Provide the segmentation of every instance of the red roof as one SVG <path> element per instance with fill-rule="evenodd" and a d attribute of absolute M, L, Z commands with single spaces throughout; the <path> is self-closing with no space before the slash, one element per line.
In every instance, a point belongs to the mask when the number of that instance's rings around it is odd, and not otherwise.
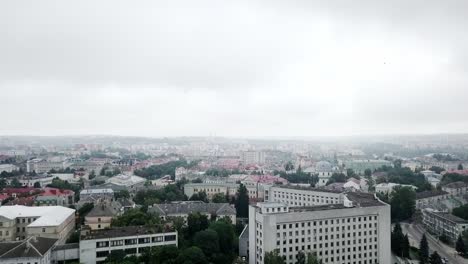
<path fill-rule="evenodd" d="M 17 193 L 30 193 L 35 191 L 39 189 L 37 189 L 32 187 L 27 187 L 25 188 L 4 188 L 2 192 L 3 193 L 10 194 Z"/>
<path fill-rule="evenodd" d="M 0 200 L 4 200 L 10 197 L 9 195 L 5 194 L 0 194 Z"/>
<path fill-rule="evenodd" d="M 29 196 L 31 197 L 25 197 L 17 198 L 7 203 L 6 205 L 19 205 L 32 206 L 34 203 L 35 197 L 33 196 Z"/>
<path fill-rule="evenodd" d="M 70 190 L 63 190 L 56 188 L 47 187 L 43 189 L 43 192 L 39 195 L 44 196 L 61 196 L 66 195 L 64 196 L 74 195 L 74 192 Z"/>

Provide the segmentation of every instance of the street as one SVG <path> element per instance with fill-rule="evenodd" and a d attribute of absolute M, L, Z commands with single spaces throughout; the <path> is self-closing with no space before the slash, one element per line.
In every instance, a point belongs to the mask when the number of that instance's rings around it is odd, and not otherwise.
<path fill-rule="evenodd" d="M 410 245 L 414 247 L 419 248 L 419 244 L 423 234 L 425 233 L 427 238 L 429 247 L 430 249 L 430 253 L 437 251 L 441 257 L 445 258 L 451 263 L 464 264 L 468 264 L 468 260 L 461 257 L 456 253 L 455 249 L 446 245 L 441 242 L 436 238 L 427 232 L 425 230 L 422 226 L 415 224 L 401 223 L 402 230 L 404 234 L 407 234 L 410 242 Z"/>

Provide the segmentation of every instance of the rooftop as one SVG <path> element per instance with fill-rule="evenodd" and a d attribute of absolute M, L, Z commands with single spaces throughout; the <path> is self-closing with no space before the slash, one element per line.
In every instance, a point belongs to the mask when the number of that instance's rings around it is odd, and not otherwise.
<path fill-rule="evenodd" d="M 46 238 L 40 237 L 31 237 L 27 239 L 22 241 L 4 242 L 0 243 L 0 259 L 21 258 L 28 258 L 41 257 L 53 247 L 57 241 L 57 239 Z"/>
<path fill-rule="evenodd" d="M 439 212 L 431 210 L 426 209 L 425 212 L 430 213 L 431 213 L 445 219 L 450 221 L 453 222 L 457 223 L 468 224 L 468 221 L 466 220 L 451 214 L 446 212 Z"/>
<path fill-rule="evenodd" d="M 453 182 L 448 184 L 442 187 L 447 188 L 463 188 L 468 187 L 468 184 L 464 182 L 459 181 L 457 182 Z"/>
<path fill-rule="evenodd" d="M 110 229 L 96 230 L 90 231 L 88 234 L 82 235 L 81 240 L 103 239 L 110 238 L 123 237 L 136 236 L 141 235 L 156 234 L 160 233 L 154 229 L 148 227 L 140 226 L 128 226 L 126 227 L 115 227 Z M 168 234 L 166 233 L 161 233 L 162 234 Z"/>
<path fill-rule="evenodd" d="M 201 212 L 210 214 L 223 215 L 236 215 L 236 210 L 231 206 L 227 203 L 215 203 L 193 202 L 181 202 L 179 203 L 155 204 L 150 209 L 149 207 L 148 212 L 167 215 L 176 214 L 188 214 L 196 212 Z"/>
<path fill-rule="evenodd" d="M 443 195 L 449 194 L 448 193 L 444 191 L 435 190 L 433 191 L 425 191 L 417 193 L 416 194 L 416 199 L 422 199 L 432 197 Z"/>
<path fill-rule="evenodd" d="M 80 193 L 80 195 L 93 194 L 113 193 L 112 194 L 115 192 L 112 189 L 108 188 L 104 189 L 83 189 Z"/>
<path fill-rule="evenodd" d="M 37 220 L 28 225 L 28 227 L 41 226 L 55 226 L 60 224 L 64 221 L 71 215 L 75 214 L 75 210 L 66 207 L 58 206 L 32 207 L 19 205 L 12 206 L 0 206 L 0 216 L 2 216 L 12 220 L 19 217 L 37 217 Z"/>
<path fill-rule="evenodd" d="M 333 190 L 329 190 L 321 188 L 310 187 L 306 187 L 294 185 L 275 185 L 274 187 L 278 188 L 282 188 L 300 190 L 306 190 L 320 192 L 337 193 L 342 193 L 342 191 Z"/>

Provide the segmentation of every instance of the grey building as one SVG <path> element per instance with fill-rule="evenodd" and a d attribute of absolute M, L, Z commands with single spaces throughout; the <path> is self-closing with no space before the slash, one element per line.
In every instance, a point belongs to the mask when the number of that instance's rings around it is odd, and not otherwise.
<path fill-rule="evenodd" d="M 47 264 L 52 263 L 51 252 L 55 245 L 57 244 L 58 240 L 49 238 L 37 237 L 30 237 L 24 240 L 18 241 L 4 242 L 0 243 L 0 264 L 21 263 L 26 263 Z"/>
<path fill-rule="evenodd" d="M 291 264 L 296 263 L 296 256 L 299 252 L 310 253 L 315 253 L 323 263 L 350 264 L 358 263 L 365 264 L 390 264 L 390 235 L 391 231 L 390 206 L 380 201 L 372 194 L 351 192 L 342 195 L 342 202 L 336 203 L 334 197 L 327 200 L 329 204 L 317 205 L 300 204 L 291 206 L 287 204 L 292 202 L 290 195 L 282 201 L 260 203 L 249 207 L 249 264 L 263 264 L 266 252 L 276 251 L 285 259 L 286 263 Z M 297 193 L 297 201 L 308 201 L 309 197 L 302 195 L 300 200 Z M 319 203 L 323 199 L 319 198 Z"/>
<path fill-rule="evenodd" d="M 226 217 L 230 218 L 232 223 L 236 224 L 236 209 L 231 205 L 227 203 L 206 203 L 199 201 L 186 201 L 182 202 L 177 202 L 162 204 L 154 204 L 152 207 L 148 208 L 148 212 L 158 214 L 161 218 L 165 219 L 169 217 L 182 217 L 186 221 L 189 214 L 198 212 L 203 215 L 207 215 L 209 219 L 211 217 L 215 217 L 218 219 Z"/>
<path fill-rule="evenodd" d="M 103 263 L 104 261 L 110 253 L 115 251 L 124 252 L 128 255 L 134 255 L 138 256 L 153 247 L 171 245 L 177 246 L 177 232 L 158 233 L 151 229 L 140 226 L 136 227 L 128 226 L 130 227 L 124 227 L 92 231 L 82 235 L 79 246 L 80 250 L 80 263 L 86 264 Z"/>
<path fill-rule="evenodd" d="M 432 233 L 439 237 L 444 235 L 449 239 L 451 243 L 455 243 L 459 235 L 466 230 L 468 230 L 468 221 L 453 215 L 449 213 L 444 212 L 440 212 L 429 209 L 422 210 L 423 219 L 423 223 L 426 229 Z"/>

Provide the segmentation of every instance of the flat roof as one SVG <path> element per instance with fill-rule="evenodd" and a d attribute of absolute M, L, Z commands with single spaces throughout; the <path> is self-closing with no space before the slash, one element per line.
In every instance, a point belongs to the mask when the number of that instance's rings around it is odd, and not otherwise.
<path fill-rule="evenodd" d="M 321 188 L 309 187 L 300 186 L 290 185 L 275 185 L 272 187 L 279 188 L 291 189 L 300 190 L 306 190 L 320 192 L 330 193 L 334 193 L 338 194 L 342 193 L 342 191 L 334 190 L 329 190 Z"/>
<path fill-rule="evenodd" d="M 0 206 L 0 215 L 12 220 L 19 217 L 37 217 L 37 220 L 28 225 L 28 227 L 54 226 L 59 225 L 67 219 L 70 215 L 74 215 L 75 210 L 70 208 L 59 206 L 52 206 L 34 207 L 19 205 L 15 205 L 11 206 Z"/>
<path fill-rule="evenodd" d="M 163 235 L 167 235 L 177 233 L 175 231 L 171 232 L 157 232 L 155 228 L 153 228 L 142 226 L 129 226 L 125 227 L 115 227 L 110 229 L 94 230 L 87 234 L 82 236 L 81 239 L 84 240 L 102 239 L 120 237 L 125 237 L 141 235 L 159 234 Z"/>

